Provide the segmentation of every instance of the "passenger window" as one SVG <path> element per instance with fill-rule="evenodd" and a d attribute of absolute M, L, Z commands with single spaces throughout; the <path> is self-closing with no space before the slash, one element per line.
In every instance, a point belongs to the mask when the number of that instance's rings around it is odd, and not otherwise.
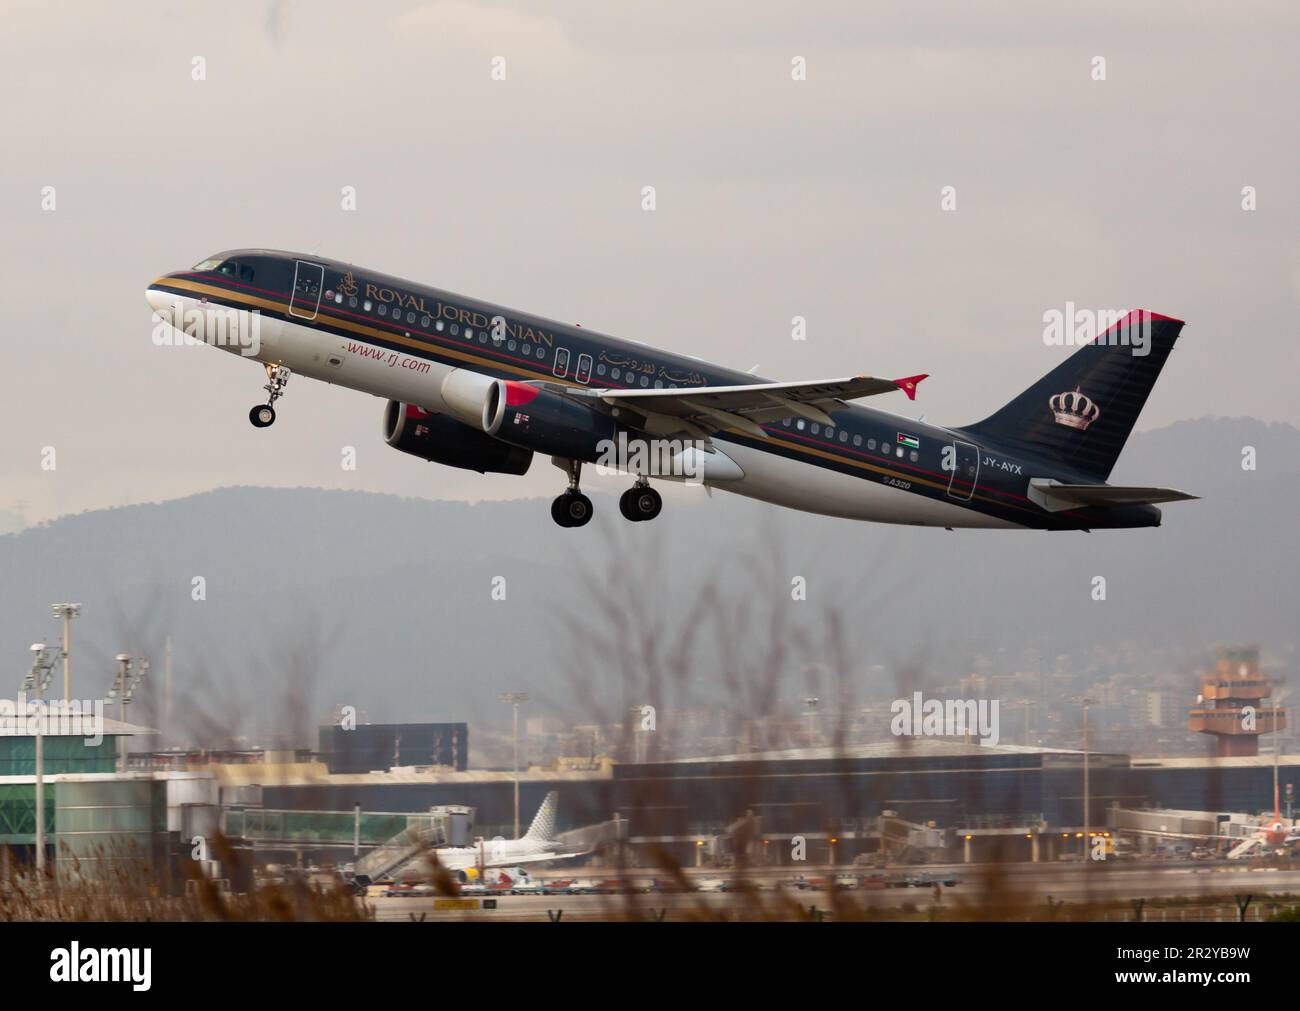
<path fill-rule="evenodd" d="M 860 447 L 862 444 L 862 438 L 860 434 L 855 434 L 853 437 L 853 445 L 856 447 Z"/>

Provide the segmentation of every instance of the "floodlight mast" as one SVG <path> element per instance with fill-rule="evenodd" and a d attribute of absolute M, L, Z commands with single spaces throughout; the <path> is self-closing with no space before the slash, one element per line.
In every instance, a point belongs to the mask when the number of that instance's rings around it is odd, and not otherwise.
<path fill-rule="evenodd" d="M 51 605 L 55 618 L 61 618 L 63 625 L 61 654 L 63 662 L 64 685 L 63 698 L 65 703 L 69 702 L 71 693 L 70 680 L 70 629 L 71 619 L 80 616 L 82 604 L 78 603 L 57 603 Z"/>
<path fill-rule="evenodd" d="M 512 737 L 513 743 L 514 765 L 513 803 L 514 811 L 514 839 L 520 838 L 519 764 L 518 745 L 518 729 L 519 705 L 529 700 L 529 693 L 525 691 L 504 692 L 498 697 L 503 701 L 511 703 L 513 708 L 513 732 Z"/>
<path fill-rule="evenodd" d="M 48 689 L 54 663 L 55 653 L 44 644 L 39 642 L 31 645 L 30 649 L 33 654 L 33 664 L 23 684 L 24 690 L 33 690 L 38 704 L 35 716 L 35 818 L 36 822 L 35 845 L 35 865 L 39 882 L 43 880 L 46 865 L 45 856 L 45 819 L 43 757 L 43 724 L 45 719 L 41 703 L 44 692 Z"/>

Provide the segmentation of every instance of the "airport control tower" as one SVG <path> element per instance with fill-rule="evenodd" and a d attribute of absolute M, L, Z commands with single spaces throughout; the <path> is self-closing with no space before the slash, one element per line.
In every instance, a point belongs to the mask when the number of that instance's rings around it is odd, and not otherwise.
<path fill-rule="evenodd" d="M 1286 729 L 1285 711 L 1267 702 L 1272 696 L 1272 683 L 1259 670 L 1259 648 L 1249 647 L 1219 648 L 1214 672 L 1204 675 L 1198 704 L 1190 710 L 1189 729 L 1216 737 L 1216 757 L 1255 756 L 1259 754 L 1259 735 Z"/>

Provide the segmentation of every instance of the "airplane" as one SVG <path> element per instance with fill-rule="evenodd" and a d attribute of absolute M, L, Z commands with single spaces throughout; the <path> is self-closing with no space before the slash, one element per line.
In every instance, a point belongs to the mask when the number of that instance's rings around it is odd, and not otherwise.
<path fill-rule="evenodd" d="M 432 853 L 440 866 L 454 872 L 493 867 L 515 867 L 523 864 L 544 862 L 582 856 L 588 851 L 565 851 L 555 837 L 556 813 L 559 793 L 552 791 L 547 793 L 526 833 L 518 839 L 480 839 L 472 846 L 436 848 Z"/>
<path fill-rule="evenodd" d="M 949 429 L 848 402 L 893 391 L 913 400 L 926 373 L 891 379 L 860 375 L 816 381 L 772 382 L 679 353 L 557 322 L 325 258 L 265 249 L 227 251 L 152 281 L 145 294 L 161 329 L 256 360 L 265 368 L 267 398 L 248 413 L 254 427 L 270 427 L 291 376 L 300 375 L 386 398 L 382 431 L 389 446 L 425 460 L 479 472 L 523 475 L 540 452 L 567 474 L 567 489 L 552 502 L 551 516 L 562 528 L 581 527 L 592 519 L 592 501 L 579 489 L 583 465 L 606 460 L 611 446 L 666 448 L 668 478 L 690 474 L 709 491 L 720 489 L 806 512 L 868 521 L 938 527 L 1064 530 L 1160 526 L 1160 503 L 1197 497 L 1174 489 L 1112 486 L 1106 481 L 1184 325 L 1175 318 L 1142 310 L 1132 311 L 981 422 Z M 635 482 L 620 498 L 620 513 L 630 521 L 651 521 L 663 509 L 648 466 L 614 463 Z M 1128 335 L 1144 333 L 1143 354 Z"/>
<path fill-rule="evenodd" d="M 1255 833 L 1241 841 L 1228 852 L 1227 859 L 1239 859 L 1249 856 L 1257 849 L 1272 849 L 1279 855 L 1284 855 L 1291 846 L 1300 841 L 1300 829 L 1293 825 L 1289 826 L 1283 822 L 1280 812 L 1279 771 L 1279 742 L 1275 735 L 1274 744 L 1273 781 L 1274 791 L 1274 811 L 1272 821 L 1257 827 Z"/>

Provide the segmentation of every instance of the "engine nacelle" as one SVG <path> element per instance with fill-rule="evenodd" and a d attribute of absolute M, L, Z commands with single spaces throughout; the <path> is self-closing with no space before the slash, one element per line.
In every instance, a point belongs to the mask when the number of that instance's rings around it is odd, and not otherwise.
<path fill-rule="evenodd" d="M 593 462 L 602 455 L 601 443 L 616 438 L 618 427 L 611 417 L 573 398 L 516 381 L 498 380 L 496 398 L 489 402 L 484 417 L 484 427 L 488 434 L 513 445 L 563 458 Z"/>
<path fill-rule="evenodd" d="M 482 473 L 525 474 L 530 467 L 533 455 L 531 450 L 506 443 L 445 415 L 426 412 L 416 406 L 389 400 L 384 414 L 384 436 L 387 443 L 400 451 L 434 462 Z"/>

